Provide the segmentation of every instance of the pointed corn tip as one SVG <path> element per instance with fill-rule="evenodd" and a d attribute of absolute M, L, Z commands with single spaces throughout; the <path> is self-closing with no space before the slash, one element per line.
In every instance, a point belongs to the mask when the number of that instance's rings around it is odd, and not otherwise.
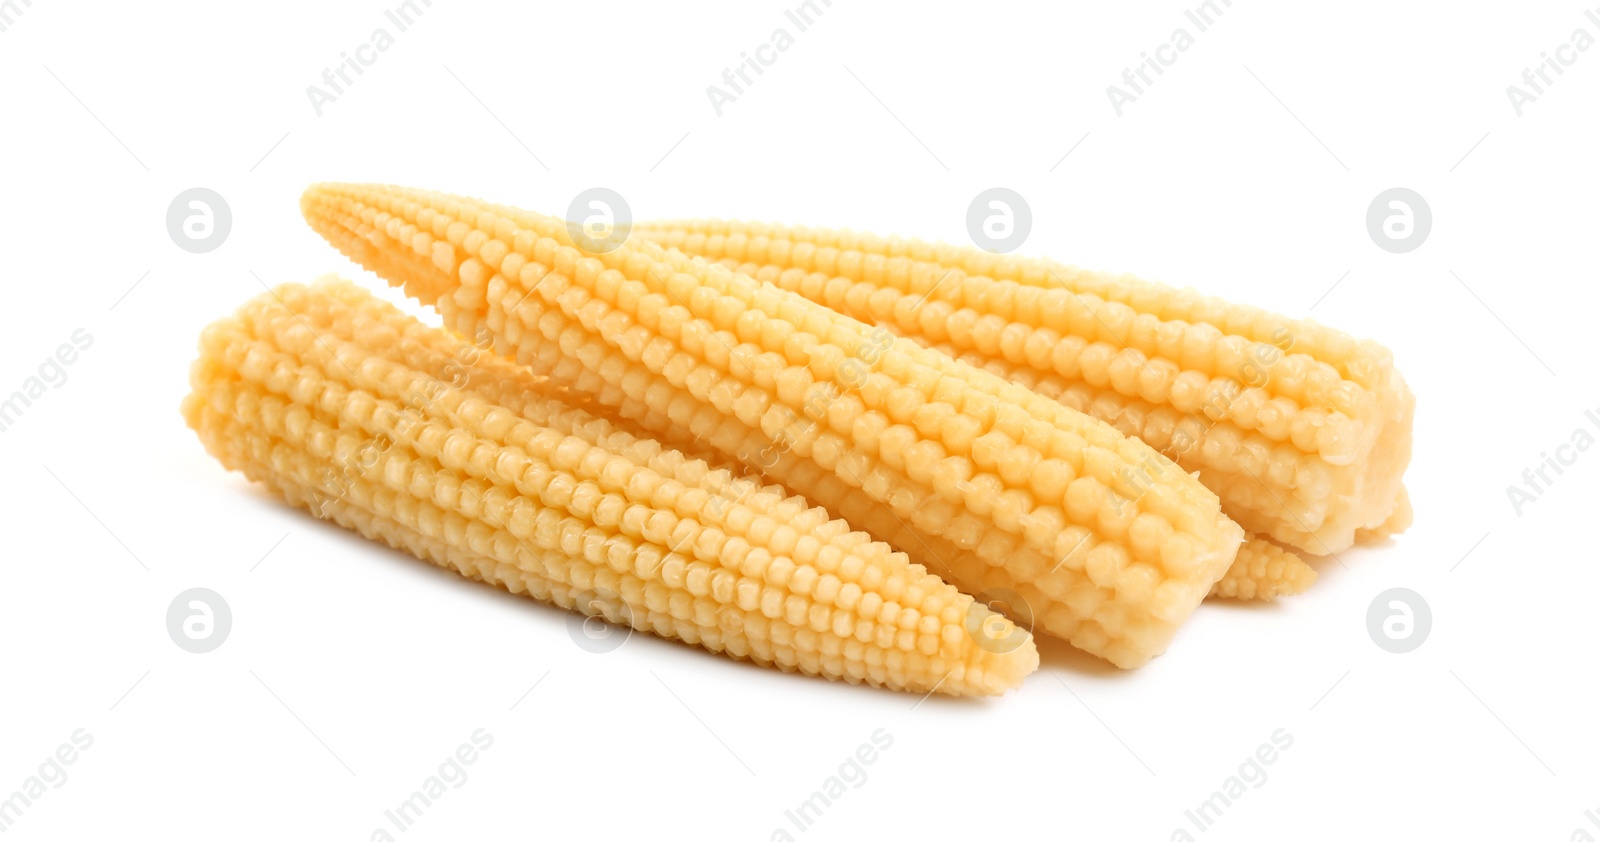
<path fill-rule="evenodd" d="M 1317 578 L 1317 572 L 1295 553 L 1287 550 L 1268 540 L 1248 535 L 1230 568 L 1212 587 L 1209 596 L 1224 599 L 1253 600 L 1268 600 L 1300 594 L 1313 585 Z"/>
<path fill-rule="evenodd" d="M 1017 626 L 1001 614 L 980 610 L 968 614 L 965 624 L 966 635 L 962 647 L 963 662 L 938 689 L 947 694 L 961 696 L 998 696 L 1018 688 L 1026 677 L 1038 669 L 1040 661 L 1034 636 L 1026 629 Z M 973 609 L 982 609 L 975 602 Z"/>
<path fill-rule="evenodd" d="M 982 682 L 974 690 L 977 694 L 998 696 L 1020 687 L 1026 677 L 1038 669 L 1040 660 L 1034 637 L 1030 634 L 1025 637 L 1017 647 L 1007 652 L 985 652 L 979 657 L 976 666 L 981 670 Z"/>
<path fill-rule="evenodd" d="M 332 183 L 324 182 L 319 182 L 308 185 L 302 193 L 300 200 L 300 206 L 303 215 L 309 217 L 311 210 L 318 200 L 328 195 Z"/>

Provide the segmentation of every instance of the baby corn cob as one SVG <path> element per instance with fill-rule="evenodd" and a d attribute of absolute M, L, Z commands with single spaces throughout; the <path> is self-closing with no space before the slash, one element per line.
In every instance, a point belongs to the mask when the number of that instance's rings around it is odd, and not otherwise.
<path fill-rule="evenodd" d="M 376 185 L 317 185 L 304 195 L 301 208 L 312 227 L 355 260 L 437 309 L 463 336 L 488 331 L 502 353 L 619 411 L 628 406 L 670 419 L 723 454 L 763 465 L 793 454 L 830 480 L 861 491 L 896 519 L 963 551 L 983 569 L 952 569 L 954 582 L 977 591 L 997 584 L 1022 594 L 1043 629 L 1122 667 L 1136 667 L 1166 648 L 1176 629 L 1231 565 L 1243 532 L 1221 514 L 1216 496 L 1153 450 L 1080 413 L 910 342 L 881 337 L 866 325 L 802 298 L 647 243 L 629 242 L 603 254 L 582 251 L 561 220 L 456 196 Z"/>
<path fill-rule="evenodd" d="M 1245 542 L 1228 572 L 1213 587 L 1209 595 L 1223 599 L 1265 600 L 1302 593 L 1314 583 L 1317 577 L 1316 572 L 1299 557 L 1267 541 L 1255 539 Z"/>
<path fill-rule="evenodd" d="M 205 330 L 182 413 L 210 452 L 226 465 L 274 488 L 289 502 L 465 575 L 607 620 L 789 671 L 924 693 L 995 695 L 1015 687 L 1038 665 L 1031 636 L 893 550 L 777 486 L 758 487 L 739 500 L 711 504 L 727 473 L 632 435 L 558 399 L 551 388 L 517 366 L 414 320 L 343 281 L 326 280 L 311 288 L 286 284 Z M 511 406 L 484 399 L 483 389 L 517 396 Z"/>
<path fill-rule="evenodd" d="M 1384 525 L 1399 507 L 1402 475 L 1410 457 L 1413 398 L 1386 349 L 1322 326 L 1127 277 L 1087 272 L 1046 260 L 1005 257 L 974 249 L 821 229 L 716 221 L 635 223 L 634 235 L 716 261 L 865 321 L 891 328 L 1034 388 L 1139 438 L 1171 457 L 1221 496 L 1226 512 L 1245 528 L 1314 554 L 1336 553 Z"/>

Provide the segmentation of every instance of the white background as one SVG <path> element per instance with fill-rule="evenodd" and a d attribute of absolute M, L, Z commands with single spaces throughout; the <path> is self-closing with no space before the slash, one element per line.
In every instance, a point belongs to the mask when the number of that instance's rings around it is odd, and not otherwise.
<path fill-rule="evenodd" d="M 719 118 L 705 88 L 787 22 L 784 3 L 652 4 L 436 3 L 404 34 L 382 15 L 393 3 L 15 3 L 0 43 L 0 240 L 6 297 L 0 394 L 10 394 L 79 327 L 95 342 L 0 440 L 6 544 L 0 575 L 0 797 L 9 794 L 79 727 L 95 742 L 7 832 L 6 839 L 363 839 L 478 727 L 495 742 L 405 839 L 649 838 L 766 839 L 780 827 L 803 839 L 1010 837 L 1167 840 L 1177 827 L 1207 839 L 1567 839 L 1600 804 L 1594 717 L 1599 453 L 1586 454 L 1518 517 L 1505 492 L 1600 407 L 1594 350 L 1598 47 L 1588 50 L 1518 117 L 1505 89 L 1581 27 L 1600 38 L 1582 3 L 1279 4 L 1239 0 L 1119 118 L 1104 90 L 1182 25 L 1187 4 L 835 3 Z M 177 414 L 199 330 L 269 285 L 338 271 L 377 286 L 309 231 L 298 216 L 299 192 L 315 180 L 388 181 L 470 194 L 554 213 L 593 185 L 619 190 L 638 217 L 724 216 L 846 226 L 964 242 L 967 202 L 989 186 L 1015 188 L 1032 206 L 1034 230 L 1022 251 L 1157 279 L 1325 322 L 1390 346 L 1418 397 L 1415 458 L 1407 476 L 1418 520 L 1398 541 L 1318 561 L 1322 579 L 1308 594 L 1271 606 L 1202 605 L 1164 657 L 1128 674 L 1053 644 L 1020 691 L 985 703 L 930 699 L 780 674 L 642 635 L 601 656 L 572 643 L 567 614 L 463 580 L 291 510 L 211 461 Z M 1380 651 L 1364 629 L 1368 603 L 1388 587 L 1411 587 L 1432 605 L 1432 636 L 1411 655 Z M 232 635 L 210 655 L 180 651 L 163 627 L 168 603 L 189 587 L 211 587 L 232 605 Z M 1405 256 L 1379 250 L 1363 222 L 1373 196 L 1395 185 L 1417 190 L 1433 209 L 1431 238 Z M 173 196 L 195 185 L 217 190 L 233 209 L 232 235 L 209 255 L 180 251 L 163 222 Z M 784 818 L 880 728 L 894 738 L 867 776 L 803 834 Z M 1184 818 L 1281 727 L 1294 744 L 1203 834 Z M 396 43 L 318 117 L 305 89 L 383 26 Z"/>

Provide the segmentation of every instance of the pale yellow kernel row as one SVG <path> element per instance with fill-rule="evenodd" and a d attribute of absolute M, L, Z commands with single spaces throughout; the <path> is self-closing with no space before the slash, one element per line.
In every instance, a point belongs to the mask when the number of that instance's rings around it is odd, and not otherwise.
<path fill-rule="evenodd" d="M 1135 313 L 1152 315 L 1161 320 L 1214 325 L 1229 335 L 1239 335 L 1256 342 L 1276 343 L 1288 335 L 1309 355 L 1339 367 L 1342 373 L 1368 388 L 1380 388 L 1394 364 L 1389 350 L 1369 340 L 1360 340 L 1308 319 L 1296 320 L 1256 308 L 1129 276 L 1084 270 L 1049 259 L 987 252 L 981 249 L 856 231 L 723 220 L 679 220 L 635 223 L 635 230 L 710 236 L 766 238 L 774 256 L 808 243 L 816 260 L 835 260 L 844 271 L 861 264 L 884 271 L 910 271 L 899 267 L 916 261 L 958 267 L 968 274 L 1006 280 L 1047 289 L 1064 289 L 1128 305 Z"/>
<path fill-rule="evenodd" d="M 1166 404 L 1125 397 L 1114 390 L 1100 389 L 1088 383 L 983 355 L 976 351 L 963 351 L 948 343 L 933 343 L 921 337 L 912 338 L 970 365 L 974 365 L 1106 422 L 1126 435 L 1135 436 L 1163 452 L 1175 454 L 1188 469 L 1262 477 L 1310 522 L 1324 517 L 1332 496 L 1333 482 L 1327 464 L 1309 456 L 1289 442 L 1275 441 L 1232 424 L 1217 423 L 1204 414 L 1186 413 Z"/>

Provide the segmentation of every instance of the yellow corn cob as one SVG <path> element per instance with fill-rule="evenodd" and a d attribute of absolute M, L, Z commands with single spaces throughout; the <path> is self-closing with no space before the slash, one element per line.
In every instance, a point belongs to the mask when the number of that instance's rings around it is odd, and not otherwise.
<path fill-rule="evenodd" d="M 1246 540 L 1240 550 L 1231 568 L 1212 588 L 1210 596 L 1227 599 L 1271 600 L 1278 597 L 1302 593 L 1314 583 L 1317 577 L 1316 571 L 1296 555 L 1264 540 Z"/>
<path fill-rule="evenodd" d="M 601 255 L 581 251 L 561 220 L 460 197 L 383 185 L 317 185 L 304 195 L 301 208 L 313 227 L 348 255 L 437 309 L 464 336 L 487 330 L 505 354 L 620 411 L 629 403 L 685 427 L 721 453 L 761 464 L 791 455 L 833 480 L 862 491 L 896 519 L 962 550 L 982 569 L 952 568 L 955 583 L 978 591 L 996 585 L 1023 594 L 1043 629 L 1122 667 L 1136 667 L 1166 648 L 1174 632 L 1231 564 L 1243 532 L 1221 514 L 1216 496 L 1154 451 L 1079 413 L 910 342 L 880 337 L 866 325 L 788 293 L 649 244 L 629 242 Z"/>
<path fill-rule="evenodd" d="M 226 465 L 272 487 L 294 504 L 468 576 L 619 623 L 781 669 L 923 693 L 994 695 L 1015 687 L 1039 664 L 1031 636 L 898 553 L 775 485 L 754 489 L 740 500 L 712 503 L 727 473 L 632 435 L 552 396 L 551 389 L 519 367 L 409 318 L 344 281 L 326 280 L 310 288 L 286 284 L 205 330 L 183 413 L 209 451 Z M 483 399 L 483 387 L 517 396 L 514 406 Z"/>
<path fill-rule="evenodd" d="M 624 399 L 616 409 L 596 403 L 588 395 L 560 389 L 562 401 L 605 419 L 617 428 L 634 433 L 637 438 L 655 438 L 663 444 L 686 455 L 725 469 L 723 473 L 713 474 L 715 491 L 711 504 L 720 505 L 729 500 L 746 500 L 770 480 L 825 507 L 852 525 L 904 550 L 910 558 L 950 580 L 963 579 L 983 588 L 981 601 L 1014 610 L 1030 628 L 1035 606 L 1046 601 L 1031 584 L 1014 582 L 1001 568 L 991 568 L 974 555 L 936 536 L 922 534 L 857 488 L 850 487 L 833 474 L 820 469 L 814 462 L 786 453 L 764 472 L 746 464 L 744 471 L 722 465 L 726 458 L 687 430 L 704 424 L 677 425 L 670 417 L 652 412 L 641 403 Z M 523 407 L 556 391 L 551 381 L 532 378 L 523 368 L 512 366 L 521 376 L 474 377 L 469 389 L 483 400 L 524 413 Z M 426 356 L 405 357 L 412 365 L 437 365 Z M 962 570 L 963 576 L 952 576 L 952 570 Z M 421 325 L 413 325 L 414 330 L 427 331 Z M 420 346 L 406 346 L 413 353 Z M 529 383 L 539 383 L 535 392 Z"/>
<path fill-rule="evenodd" d="M 974 249 L 820 229 L 717 221 L 636 223 L 634 235 L 716 261 L 870 323 L 888 326 L 1037 389 L 1138 437 L 1177 461 L 1221 496 L 1226 512 L 1246 528 L 1316 555 L 1350 547 L 1360 530 L 1379 529 L 1400 505 L 1401 477 L 1410 457 L 1413 398 L 1386 349 L 1306 320 L 1298 321 L 1128 277 L 1087 272 L 1046 260 L 1005 257 Z"/>

